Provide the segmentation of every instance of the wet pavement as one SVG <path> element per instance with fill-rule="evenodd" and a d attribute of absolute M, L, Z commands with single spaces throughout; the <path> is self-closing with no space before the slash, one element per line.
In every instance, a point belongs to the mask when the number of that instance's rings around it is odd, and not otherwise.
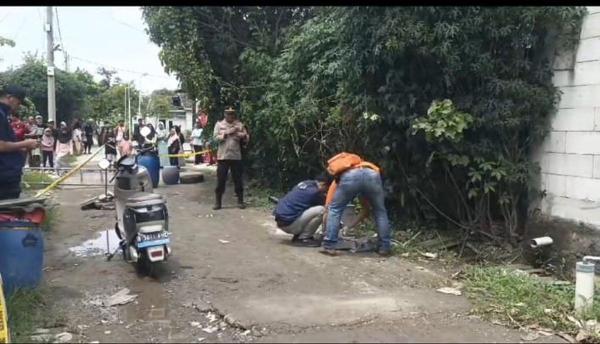
<path fill-rule="evenodd" d="M 84 241 L 81 245 L 74 246 L 69 248 L 69 251 L 73 253 L 78 257 L 86 257 L 102 255 L 109 254 L 115 251 L 119 246 L 119 242 L 120 240 L 113 229 L 106 229 L 108 230 L 97 232 L 96 234 L 96 238 Z"/>

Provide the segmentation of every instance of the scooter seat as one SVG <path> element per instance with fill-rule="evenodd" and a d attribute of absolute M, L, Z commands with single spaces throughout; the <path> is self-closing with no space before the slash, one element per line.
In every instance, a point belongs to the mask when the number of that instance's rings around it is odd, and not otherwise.
<path fill-rule="evenodd" d="M 161 195 L 160 194 L 152 193 L 145 193 L 141 192 L 143 193 L 138 193 L 134 194 L 127 199 L 128 204 L 129 203 L 133 203 L 144 202 L 154 200 L 161 200 L 163 199 Z"/>

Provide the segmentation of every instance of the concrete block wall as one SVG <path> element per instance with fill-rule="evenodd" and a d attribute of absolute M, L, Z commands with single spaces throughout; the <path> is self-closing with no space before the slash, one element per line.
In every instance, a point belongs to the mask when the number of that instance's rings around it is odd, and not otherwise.
<path fill-rule="evenodd" d="M 551 132 L 534 154 L 534 159 L 541 164 L 541 188 L 546 191 L 546 196 L 542 201 L 540 207 L 543 213 L 553 216 L 583 222 L 600 229 L 600 6 L 588 6 L 588 14 L 584 19 L 579 43 L 576 52 L 561 52 L 554 63 L 554 83 L 562 92 L 561 100 L 551 122 Z"/>

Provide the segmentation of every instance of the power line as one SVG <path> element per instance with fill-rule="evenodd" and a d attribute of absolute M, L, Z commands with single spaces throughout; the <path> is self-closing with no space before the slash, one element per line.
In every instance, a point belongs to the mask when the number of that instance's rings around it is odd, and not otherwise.
<path fill-rule="evenodd" d="M 106 67 L 114 70 L 131 73 L 136 74 L 143 75 L 151 77 L 166 79 L 171 79 L 168 77 L 151 74 L 149 73 L 130 70 L 116 67 L 101 63 L 82 58 L 74 56 L 71 55 L 70 57 L 77 60 L 97 65 L 102 67 Z"/>
<path fill-rule="evenodd" d="M 111 16 L 111 19 L 116 22 L 122 25 L 129 27 L 129 28 L 142 33 L 145 35 L 146 35 L 146 32 L 127 23 L 121 21 Z"/>
<path fill-rule="evenodd" d="M 56 18 L 58 30 L 60 43 L 62 49 L 66 49 L 65 48 L 62 37 L 60 23 L 58 13 L 58 11 L 56 7 L 54 8 L 55 10 Z"/>
<path fill-rule="evenodd" d="M 59 18 L 57 7 L 54 7 L 55 11 L 59 37 L 61 49 L 65 63 L 65 70 L 68 71 L 68 54 L 62 38 L 62 36 Z"/>
<path fill-rule="evenodd" d="M 40 47 L 41 45 L 42 47 L 46 40 L 45 27 L 46 22 L 45 21 L 42 17 L 39 6 L 38 8 L 37 6 L 37 10 L 39 18 L 42 24 L 41 25 L 41 42 Z"/>

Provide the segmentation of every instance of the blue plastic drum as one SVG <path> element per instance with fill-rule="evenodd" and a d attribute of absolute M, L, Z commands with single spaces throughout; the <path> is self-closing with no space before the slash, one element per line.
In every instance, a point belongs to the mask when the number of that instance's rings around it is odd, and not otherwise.
<path fill-rule="evenodd" d="M 150 153 L 146 153 L 145 155 L 139 156 L 137 161 L 138 165 L 145 167 L 148 171 L 154 188 L 158 186 L 159 181 L 160 165 L 160 160 L 157 154 Z"/>
<path fill-rule="evenodd" d="M 4 291 L 6 296 L 12 294 L 16 289 L 25 288 L 33 288 L 37 287 L 42 278 L 44 246 L 44 239 L 41 229 L 35 224 L 28 222 L 13 221 L 13 222 L 0 222 L 0 270 L 4 283 Z"/>

